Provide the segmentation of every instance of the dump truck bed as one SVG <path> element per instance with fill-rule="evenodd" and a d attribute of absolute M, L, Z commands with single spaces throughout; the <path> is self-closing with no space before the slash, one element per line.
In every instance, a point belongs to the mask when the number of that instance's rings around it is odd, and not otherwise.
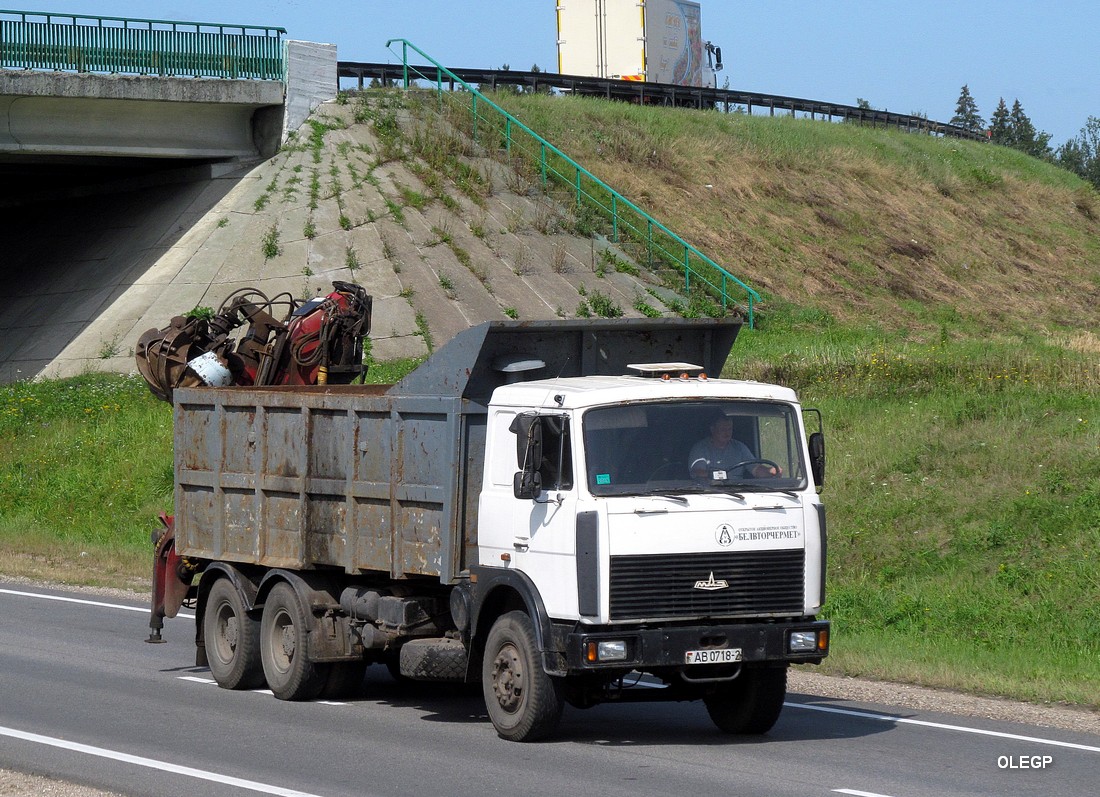
<path fill-rule="evenodd" d="M 476 504 L 481 478 L 481 467 L 459 468 L 455 463 L 483 461 L 485 409 L 456 397 L 387 395 L 387 386 L 331 386 L 283 388 L 198 388 L 178 390 L 174 412 L 176 536 L 178 550 L 185 556 L 293 569 L 339 568 L 346 572 L 376 571 L 393 577 L 432 576 L 448 582 L 465 567 L 466 551 L 476 547 Z"/>

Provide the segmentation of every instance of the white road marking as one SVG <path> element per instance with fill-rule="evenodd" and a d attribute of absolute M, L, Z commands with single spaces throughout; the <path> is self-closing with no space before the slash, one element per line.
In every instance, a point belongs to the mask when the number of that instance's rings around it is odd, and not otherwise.
<path fill-rule="evenodd" d="M 61 596 L 7 589 L 0 589 L 0 594 L 6 594 L 24 597 L 30 597 L 42 599 L 108 608 L 149 614 L 150 609 L 146 607 L 139 607 Z M 194 619 L 194 614 L 180 613 L 176 617 Z"/>
<path fill-rule="evenodd" d="M 121 752 L 27 732 L 0 726 L 0 736 L 4 736 L 139 766 L 249 790 L 281 797 L 319 797 L 314 794 L 249 780 L 133 755 Z"/>
<path fill-rule="evenodd" d="M 855 797 L 889 797 L 888 795 L 884 795 L 863 791 L 848 789 L 834 789 L 833 792 L 842 794 L 851 795 Z"/>
<path fill-rule="evenodd" d="M 892 723 L 913 725 L 1001 738 L 1100 753 L 1100 747 L 982 729 L 873 713 L 829 707 L 786 702 L 786 707 L 837 714 Z"/>
<path fill-rule="evenodd" d="M 214 679 L 191 676 L 177 676 L 178 679 L 207 685 L 217 685 Z M 339 706 L 350 705 L 344 702 L 316 699 L 307 702 L 324 705 Z M 248 690 L 254 693 L 274 696 L 273 691 L 269 689 L 261 689 Z"/>

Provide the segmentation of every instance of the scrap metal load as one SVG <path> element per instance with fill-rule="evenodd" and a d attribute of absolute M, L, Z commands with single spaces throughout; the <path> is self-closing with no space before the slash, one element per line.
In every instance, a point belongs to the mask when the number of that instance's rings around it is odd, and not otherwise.
<path fill-rule="evenodd" d="M 136 345 L 137 367 L 155 396 L 170 403 L 176 387 L 338 384 L 348 384 L 367 370 L 363 364 L 363 340 L 370 332 L 372 299 L 359 284 L 335 281 L 331 294 L 301 303 L 286 292 L 271 298 L 250 287 L 231 294 L 210 317 L 197 314 L 174 317 L 166 328 L 147 330 Z M 276 308 L 286 308 L 282 319 L 275 317 Z"/>

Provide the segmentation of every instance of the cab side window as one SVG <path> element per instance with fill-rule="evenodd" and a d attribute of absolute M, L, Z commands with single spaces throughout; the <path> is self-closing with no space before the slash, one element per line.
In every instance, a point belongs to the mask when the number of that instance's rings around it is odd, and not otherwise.
<path fill-rule="evenodd" d="M 568 417 L 547 415 L 542 417 L 543 427 L 542 463 L 539 469 L 543 490 L 570 490 L 573 486 L 573 470 L 569 421 Z"/>

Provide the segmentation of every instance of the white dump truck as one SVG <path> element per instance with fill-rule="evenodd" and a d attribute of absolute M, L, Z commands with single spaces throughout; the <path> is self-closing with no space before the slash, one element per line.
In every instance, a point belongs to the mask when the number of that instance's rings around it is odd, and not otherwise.
<path fill-rule="evenodd" d="M 557 0 L 556 5 L 557 25 L 558 71 L 563 74 L 588 76 L 692 87 L 716 87 L 716 73 L 722 69 L 721 50 L 701 37 L 701 11 L 699 3 L 688 0 Z"/>
<path fill-rule="evenodd" d="M 195 607 L 197 659 L 225 689 L 267 686 L 281 699 L 302 700 L 354 689 L 370 663 L 385 664 L 400 679 L 481 683 L 489 716 L 501 737 L 517 741 L 537 740 L 555 731 L 565 703 L 578 707 L 617 701 L 700 700 L 721 731 L 763 734 L 778 720 L 790 663 L 819 663 L 829 652 L 829 622 L 818 619 L 825 597 L 826 523 L 819 492 L 824 480 L 824 447 L 819 414 L 801 407 L 792 389 L 718 377 L 740 326 L 712 320 L 635 319 L 486 323 L 462 332 L 395 386 L 180 387 L 174 393 L 176 512 L 157 539 L 151 641 L 161 641 L 162 622 L 186 603 Z M 726 454 L 710 452 L 716 430 L 726 436 Z"/>

